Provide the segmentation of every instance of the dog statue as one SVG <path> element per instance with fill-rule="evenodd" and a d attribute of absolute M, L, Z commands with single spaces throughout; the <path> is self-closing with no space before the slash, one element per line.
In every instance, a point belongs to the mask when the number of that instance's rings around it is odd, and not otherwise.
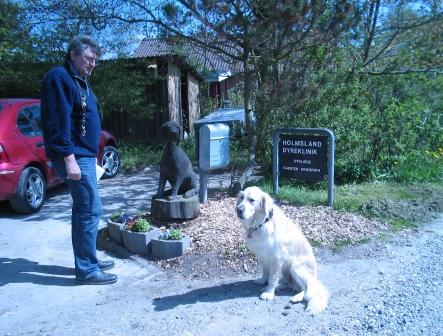
<path fill-rule="evenodd" d="M 183 195 L 184 198 L 189 198 L 197 194 L 196 182 L 197 178 L 192 166 L 190 159 L 184 151 L 179 145 L 180 141 L 181 128 L 176 122 L 168 121 L 162 125 L 162 134 L 166 143 L 160 163 L 160 173 L 158 190 L 155 198 L 161 198 L 166 194 L 170 199 L 176 199 L 178 195 Z M 165 185 L 168 180 L 172 188 L 169 196 L 169 190 L 165 193 Z"/>

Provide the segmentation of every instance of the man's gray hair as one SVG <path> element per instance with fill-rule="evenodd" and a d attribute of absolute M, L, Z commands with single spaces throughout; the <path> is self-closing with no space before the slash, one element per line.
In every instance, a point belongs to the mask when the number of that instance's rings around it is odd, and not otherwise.
<path fill-rule="evenodd" d="M 79 35 L 75 37 L 74 37 L 70 43 L 67 50 L 65 57 L 65 60 L 70 60 L 70 54 L 73 50 L 76 55 L 80 55 L 88 48 L 89 48 L 95 53 L 97 58 L 101 57 L 102 51 L 100 47 L 96 41 L 91 37 L 86 35 Z"/>

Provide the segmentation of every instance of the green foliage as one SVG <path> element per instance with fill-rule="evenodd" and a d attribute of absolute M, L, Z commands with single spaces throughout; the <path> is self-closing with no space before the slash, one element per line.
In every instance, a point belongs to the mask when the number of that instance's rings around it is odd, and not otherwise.
<path fill-rule="evenodd" d="M 335 186 L 334 191 L 334 209 L 353 212 L 359 212 L 363 211 L 362 206 L 372 201 L 383 199 L 401 200 L 408 201 L 415 200 L 423 198 L 422 190 L 427 190 L 437 194 L 443 194 L 443 182 L 434 183 L 407 184 L 392 182 L 367 182 L 363 183 L 352 183 Z M 314 205 L 314 206 L 327 204 L 327 185 L 323 183 L 317 184 L 310 186 L 305 184 L 301 185 L 294 181 L 292 183 L 288 182 L 280 183 L 278 195 L 272 195 L 277 199 L 286 201 L 293 204 Z M 263 190 L 271 194 L 273 190 L 271 181 L 265 180 L 258 184 Z"/>
<path fill-rule="evenodd" d="M 191 136 L 188 136 L 187 138 L 182 141 L 181 140 L 180 146 L 186 153 L 188 156 L 191 162 L 193 162 L 197 160 L 197 158 L 195 158 L 195 137 Z"/>
<path fill-rule="evenodd" d="M 131 222 L 128 221 L 126 224 L 127 229 L 133 232 L 145 232 L 149 231 L 152 227 L 152 226 L 147 219 L 143 218 L 137 218 Z"/>
<path fill-rule="evenodd" d="M 312 73 L 312 80 L 322 84 L 318 91 L 305 92 L 302 96 L 289 92 L 283 93 L 276 101 L 259 96 L 258 107 L 260 118 L 258 131 L 259 137 L 257 149 L 257 158 L 270 174 L 272 161 L 272 132 L 278 127 L 288 127 L 329 128 L 335 133 L 335 171 L 336 181 L 340 183 L 369 180 L 422 181 L 436 181 L 442 178 L 441 168 L 441 156 L 437 149 L 443 147 L 443 126 L 440 112 L 443 108 L 441 86 L 443 82 L 441 77 L 411 74 L 398 77 L 372 77 L 366 78 L 347 72 L 346 63 L 336 62 L 336 71 L 328 73 L 320 68 L 317 73 Z"/>
<path fill-rule="evenodd" d="M 180 240 L 183 236 L 182 232 L 180 231 L 182 230 L 176 229 L 172 229 L 170 232 L 170 239 L 173 240 Z"/>
<path fill-rule="evenodd" d="M 95 93 L 99 97 L 103 113 L 106 115 L 112 112 L 125 113 L 135 116 L 141 119 L 146 119 L 152 117 L 154 113 L 158 108 L 155 102 L 154 93 L 150 86 L 160 78 L 153 69 L 149 60 L 143 59 L 130 60 L 126 59 L 113 60 L 103 61 L 97 66 L 91 79 L 91 83 Z"/>
<path fill-rule="evenodd" d="M 402 156 L 400 156 L 393 162 L 392 175 L 394 179 L 398 181 L 413 182 L 439 181 L 443 181 L 443 146 L 434 151 L 429 151 L 427 150 L 423 151 L 413 150 Z"/>
<path fill-rule="evenodd" d="M 123 218 L 124 214 L 124 211 L 115 211 L 115 213 L 114 211 L 110 217 L 110 220 L 114 222 L 121 222 L 119 221 Z"/>
<path fill-rule="evenodd" d="M 162 149 L 158 146 L 148 146 L 145 144 L 138 142 L 131 142 L 119 141 L 119 150 L 121 154 L 121 167 L 122 171 L 135 171 L 150 165 L 159 163 L 162 153 Z"/>
<path fill-rule="evenodd" d="M 171 228 L 173 229 L 166 229 L 159 237 L 159 239 L 166 240 L 179 240 L 183 238 L 183 234 L 181 230 L 176 228 Z"/>
<path fill-rule="evenodd" d="M 416 226 L 411 220 L 399 217 L 400 218 L 396 218 L 391 221 L 391 224 L 394 230 L 399 231 L 416 227 Z"/>

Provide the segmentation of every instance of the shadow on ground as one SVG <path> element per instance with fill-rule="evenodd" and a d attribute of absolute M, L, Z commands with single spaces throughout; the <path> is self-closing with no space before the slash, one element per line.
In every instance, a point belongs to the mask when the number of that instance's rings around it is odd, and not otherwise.
<path fill-rule="evenodd" d="M 164 311 L 173 309 L 181 305 L 188 305 L 200 302 L 217 302 L 241 298 L 256 297 L 257 299 L 262 291 L 263 287 L 257 284 L 252 280 L 246 280 L 226 284 L 222 284 L 217 286 L 207 287 L 192 290 L 186 293 L 156 298 L 153 301 L 155 311 Z M 278 290 L 277 295 L 291 295 L 292 291 L 286 288 Z"/>
<path fill-rule="evenodd" d="M 216 302 L 233 299 L 244 297 L 258 297 L 262 288 L 251 280 L 241 281 L 228 284 L 224 284 L 216 286 L 196 289 L 183 294 L 174 295 L 161 297 L 154 299 L 155 311 L 164 311 L 173 309 L 181 305 L 187 305 L 194 304 L 198 302 Z"/>
<path fill-rule="evenodd" d="M 12 283 L 32 283 L 41 285 L 58 286 L 75 286 L 74 277 L 74 269 L 71 268 L 53 265 L 44 265 L 22 258 L 0 258 L 0 286 Z"/>

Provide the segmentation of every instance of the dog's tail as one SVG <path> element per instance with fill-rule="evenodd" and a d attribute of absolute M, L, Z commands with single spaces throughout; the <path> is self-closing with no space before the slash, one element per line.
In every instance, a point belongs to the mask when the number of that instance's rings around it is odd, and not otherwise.
<path fill-rule="evenodd" d="M 313 315 L 315 315 L 321 312 L 327 307 L 329 299 L 329 293 L 327 289 L 319 280 L 315 278 L 311 278 L 307 285 L 306 292 L 304 298 L 308 304 L 306 310 Z"/>

